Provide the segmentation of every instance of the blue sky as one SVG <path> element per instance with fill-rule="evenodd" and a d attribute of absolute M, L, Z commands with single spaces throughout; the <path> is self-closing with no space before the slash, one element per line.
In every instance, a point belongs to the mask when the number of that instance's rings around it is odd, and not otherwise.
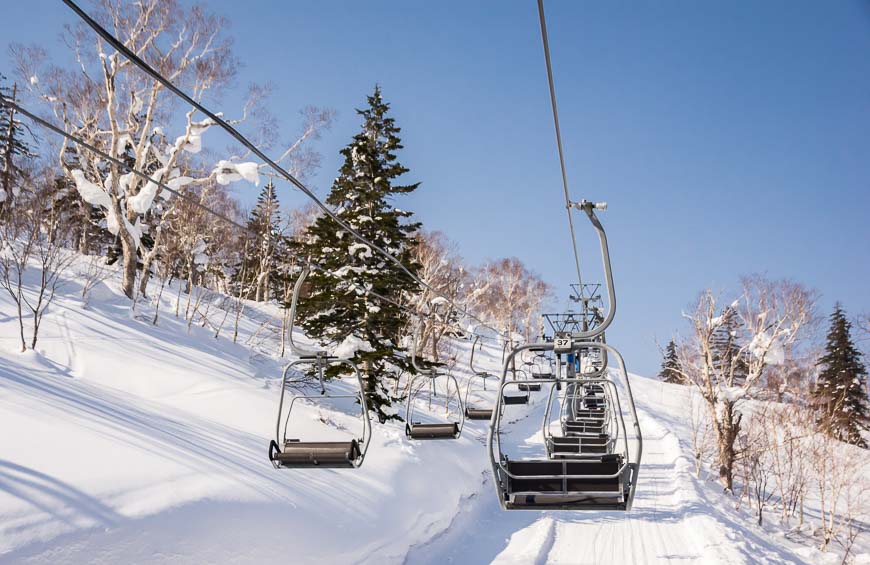
<path fill-rule="evenodd" d="M 702 288 L 734 289 L 739 275 L 755 272 L 797 279 L 821 291 L 823 315 L 840 299 L 850 313 L 870 312 L 870 221 L 870 3 L 854 1 L 582 2 L 547 2 L 549 34 L 572 197 L 608 201 L 611 209 L 601 215 L 611 239 L 619 310 L 608 340 L 624 352 L 630 369 L 651 374 L 659 365 L 658 345 L 684 326 L 679 313 Z M 378 81 L 403 132 L 402 162 L 412 170 L 408 179 L 424 183 L 401 207 L 415 211 L 428 228 L 447 232 L 470 262 L 515 255 L 557 288 L 562 307 L 573 272 L 535 3 L 531 0 L 499 2 L 248 2 L 210 1 L 211 9 L 231 18 L 236 51 L 244 63 L 236 93 L 225 100 L 234 104 L 248 82 L 271 81 L 278 88 L 269 106 L 291 132 L 299 109 L 309 103 L 338 110 L 338 120 L 318 144 L 325 160 L 312 185 L 324 196 L 340 164 L 338 152 L 359 127 L 354 110 Z M 59 53 L 58 34 L 72 16 L 59 1 L 9 2 L 0 25 L 1 41 L 37 42 Z M 600 262 L 592 229 L 578 216 L 582 258 L 588 281 L 598 278 Z M 280 194 L 287 206 L 304 203 L 285 186 Z M 238 187 L 243 198 L 252 199 L 255 191 Z M 4 52 L 0 72 L 11 74 Z"/>

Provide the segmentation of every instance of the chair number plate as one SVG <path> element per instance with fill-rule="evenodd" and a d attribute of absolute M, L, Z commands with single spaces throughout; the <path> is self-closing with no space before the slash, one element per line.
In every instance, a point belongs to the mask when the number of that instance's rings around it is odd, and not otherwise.
<path fill-rule="evenodd" d="M 572 341 L 570 337 L 555 337 L 554 340 L 554 353 L 570 353 L 572 349 Z"/>

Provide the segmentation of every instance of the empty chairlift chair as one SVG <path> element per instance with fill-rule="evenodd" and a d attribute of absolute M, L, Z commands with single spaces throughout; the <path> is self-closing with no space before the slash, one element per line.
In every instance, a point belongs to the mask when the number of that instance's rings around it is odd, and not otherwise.
<path fill-rule="evenodd" d="M 516 388 L 523 392 L 537 392 L 541 390 L 541 384 L 533 381 L 529 381 L 529 377 L 533 370 L 534 362 L 533 358 L 526 358 L 523 354 L 521 357 L 521 361 L 523 368 L 518 370 L 514 369 L 514 377 L 519 376 L 520 380 L 527 381 L 519 384 Z"/>
<path fill-rule="evenodd" d="M 503 402 L 497 403 L 491 422 L 487 443 L 494 479 L 493 483 L 502 508 L 507 510 L 524 509 L 538 510 L 551 509 L 574 510 L 630 510 L 636 490 L 642 452 L 642 435 L 624 362 L 617 350 L 602 342 L 595 343 L 610 360 L 618 363 L 617 373 L 623 384 L 627 399 L 627 413 L 634 432 L 631 445 L 626 431 L 625 416 L 617 398 L 613 399 L 610 408 L 613 413 L 611 420 L 618 429 L 619 442 L 610 453 L 599 454 L 595 457 L 566 457 L 550 458 L 547 453 L 537 457 L 515 458 L 503 447 L 501 433 Z M 557 354 L 580 354 L 580 350 L 601 336 L 613 320 L 616 304 L 609 253 L 605 231 L 595 214 L 595 209 L 604 209 L 606 204 L 595 204 L 585 200 L 571 205 L 585 212 L 598 234 L 602 255 L 609 304 L 607 314 L 594 329 L 556 337 L 552 343 L 543 343 L 520 346 L 512 351 L 504 366 L 499 385 L 500 394 L 509 383 L 507 379 L 507 366 L 523 349 L 540 348 Z M 574 376 L 563 378 L 559 365 L 553 379 L 542 379 L 541 383 L 564 384 L 567 395 L 569 386 L 579 387 L 591 379 Z M 608 390 L 610 379 L 592 379 Z"/>
<path fill-rule="evenodd" d="M 478 345 L 481 337 L 476 335 L 471 350 L 469 361 L 469 366 L 471 370 L 471 375 L 467 381 L 464 404 L 466 418 L 470 420 L 489 420 L 493 412 L 491 405 L 494 401 L 490 401 L 489 406 L 483 406 L 486 399 L 482 397 L 481 392 L 486 392 L 486 380 L 494 377 L 489 373 L 475 370 L 474 363 L 475 347 L 482 347 L 482 344 Z M 476 386 L 478 380 L 480 384 Z"/>
<path fill-rule="evenodd" d="M 350 360 L 330 356 L 324 351 L 311 351 L 300 348 L 293 340 L 293 326 L 299 294 L 308 272 L 307 266 L 296 281 L 291 305 L 289 341 L 291 351 L 301 358 L 286 366 L 283 372 L 275 436 L 269 447 L 269 458 L 276 469 L 300 468 L 356 468 L 362 465 L 371 439 L 371 426 L 362 377 L 356 365 Z M 359 436 L 340 441 L 303 440 L 297 437 L 287 437 L 291 432 L 291 416 L 297 401 L 302 400 L 319 403 L 334 399 L 354 399 L 359 407 L 362 429 Z M 347 368 L 353 376 L 354 392 L 341 394 L 329 393 L 324 377 L 325 368 L 337 365 L 341 365 Z M 289 388 L 302 383 L 305 379 L 290 376 L 296 368 L 314 368 L 320 394 L 294 395 L 285 408 L 285 397 Z"/>
<path fill-rule="evenodd" d="M 550 427 L 550 413 L 553 402 L 552 389 L 545 416 L 543 431 L 549 457 L 553 459 L 576 458 L 593 458 L 612 453 L 619 433 L 619 426 L 615 417 L 616 411 L 597 409 L 589 410 L 582 406 L 582 391 L 585 390 L 584 385 L 572 383 L 566 387 L 566 392 L 560 403 L 560 427 L 561 435 L 552 435 Z M 602 384 L 608 392 L 613 383 L 602 379 Z M 618 397 L 614 386 L 615 404 L 618 408 Z"/>
<path fill-rule="evenodd" d="M 576 436 L 568 435 L 558 438 L 548 437 L 547 454 L 537 458 L 514 459 L 503 449 L 501 440 L 502 404 L 497 404 L 488 440 L 491 462 L 500 503 L 504 509 L 630 510 L 636 487 L 641 451 L 641 436 L 627 376 L 623 369 L 622 374 L 629 396 L 629 412 L 636 435 L 635 449 L 631 452 L 625 428 L 624 416 L 621 411 L 613 415 L 613 423 L 619 430 L 619 450 L 608 437 L 587 433 Z M 566 379 L 566 384 L 580 384 L 579 379 Z M 504 373 L 500 386 L 508 384 Z M 615 350 L 610 353 L 622 363 Z"/>
<path fill-rule="evenodd" d="M 417 366 L 416 355 L 417 342 L 415 334 L 412 344 L 412 364 L 418 373 L 411 381 L 406 408 L 406 436 L 410 439 L 421 440 L 456 439 L 460 437 L 465 422 L 465 413 L 458 382 L 454 376 L 449 374 L 439 374 L 436 369 L 425 369 Z M 446 416 L 442 422 L 423 422 L 416 419 L 415 402 L 422 389 L 428 388 L 430 411 L 432 399 L 437 395 L 436 384 L 437 379 L 443 379 L 445 383 L 444 399 Z M 450 383 L 453 384 L 454 392 L 458 406 L 458 420 L 450 420 Z"/>

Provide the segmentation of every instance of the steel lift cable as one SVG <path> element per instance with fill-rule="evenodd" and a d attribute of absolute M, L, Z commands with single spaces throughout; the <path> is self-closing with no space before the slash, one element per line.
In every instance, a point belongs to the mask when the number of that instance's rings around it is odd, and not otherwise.
<path fill-rule="evenodd" d="M 577 246 L 572 213 L 572 204 L 569 193 L 562 141 L 561 136 L 556 97 L 545 18 L 543 0 L 538 0 L 538 8 L 542 40 L 546 65 L 550 97 L 560 164 L 563 189 L 575 263 L 578 283 L 582 285 L 582 279 L 579 252 Z"/>

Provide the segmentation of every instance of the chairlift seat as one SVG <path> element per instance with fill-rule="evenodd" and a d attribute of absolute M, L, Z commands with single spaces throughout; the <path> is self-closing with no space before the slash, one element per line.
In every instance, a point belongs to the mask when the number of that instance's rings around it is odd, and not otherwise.
<path fill-rule="evenodd" d="M 493 411 L 492 409 L 484 409 L 472 408 L 468 407 L 470 408 L 466 408 L 466 417 L 470 420 L 490 420 L 492 415 Z"/>
<path fill-rule="evenodd" d="M 573 460 L 531 460 L 505 461 L 506 470 L 517 478 L 506 477 L 505 503 L 508 508 L 543 509 L 598 510 L 625 510 L 625 498 L 623 486 L 623 477 L 618 473 L 622 463 L 622 456 L 615 454 L 610 454 L 593 461 Z M 591 478 L 568 478 L 569 475 L 585 475 Z"/>
<path fill-rule="evenodd" d="M 601 409 L 590 409 L 578 409 L 574 414 L 573 420 L 580 421 L 597 421 L 605 419 L 605 410 Z"/>
<path fill-rule="evenodd" d="M 549 437 L 547 446 L 550 458 L 555 459 L 567 458 L 593 455 L 591 456 L 608 454 L 609 437 L 606 433 L 598 436 L 581 436 Z"/>
<path fill-rule="evenodd" d="M 518 383 L 517 386 L 518 390 L 526 392 L 537 392 L 541 390 L 541 385 L 537 383 Z"/>
<path fill-rule="evenodd" d="M 528 404 L 529 398 L 527 395 L 513 395 L 503 394 L 503 403 L 506 405 L 515 405 Z"/>
<path fill-rule="evenodd" d="M 532 371 L 530 376 L 534 379 L 550 379 L 554 378 L 554 376 L 552 372 L 540 372 Z"/>
<path fill-rule="evenodd" d="M 274 440 L 270 446 L 270 459 L 281 467 L 308 468 L 318 467 L 323 468 L 353 468 L 361 455 L 360 447 L 357 440 L 333 442 L 317 442 L 301 441 L 297 439 L 285 440 L 283 449 L 279 450 Z"/>
<path fill-rule="evenodd" d="M 603 414 L 599 415 L 576 416 L 567 420 L 567 421 L 579 424 L 598 425 L 603 424 L 606 420 L 605 416 Z"/>
<path fill-rule="evenodd" d="M 593 422 L 581 421 L 573 421 L 570 420 L 563 422 L 563 430 L 566 435 L 581 434 L 601 434 L 605 432 L 606 425 L 604 421 Z"/>
<path fill-rule="evenodd" d="M 453 422 L 451 423 L 420 423 L 406 424 L 406 435 L 412 439 L 453 439 L 458 438 L 460 432 L 458 423 Z"/>

